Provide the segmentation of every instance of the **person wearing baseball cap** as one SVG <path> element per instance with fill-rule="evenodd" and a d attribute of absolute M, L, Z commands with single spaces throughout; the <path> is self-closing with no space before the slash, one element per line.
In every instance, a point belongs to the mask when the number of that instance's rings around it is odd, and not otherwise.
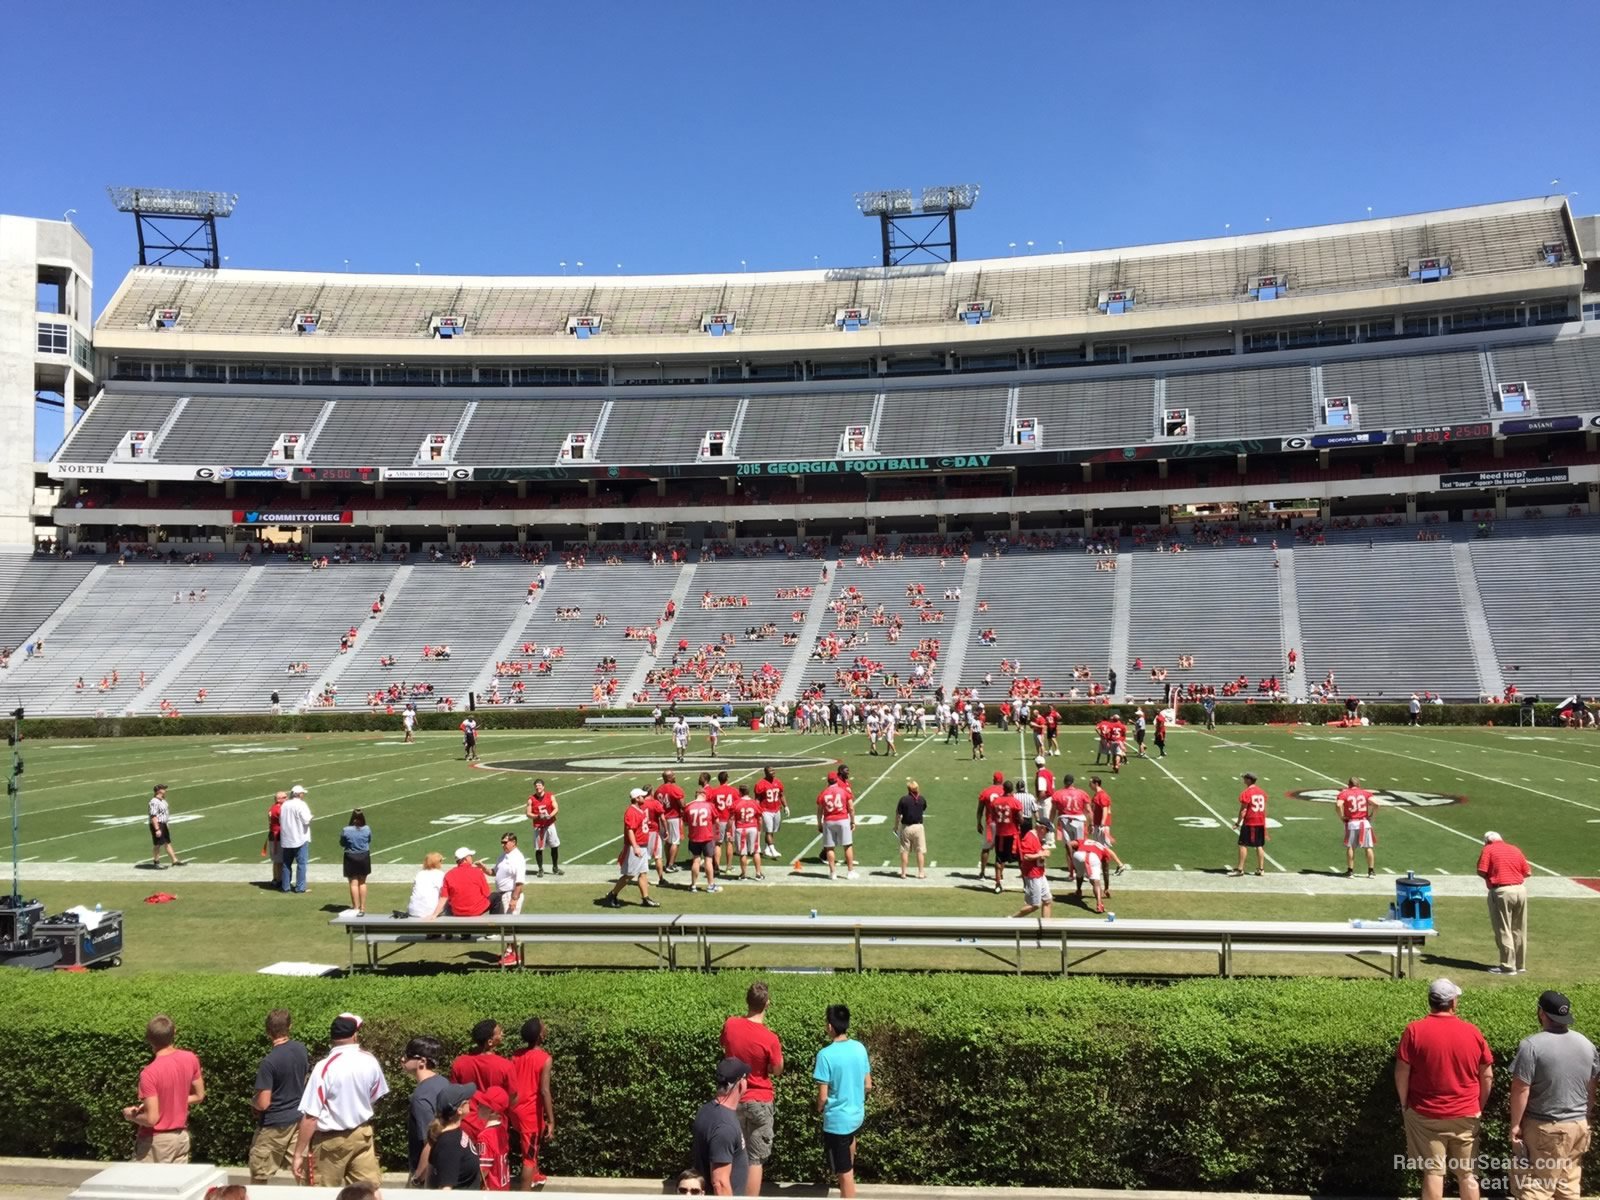
<path fill-rule="evenodd" d="M 475 860 L 475 852 L 471 847 L 457 847 L 454 856 L 457 864 L 445 874 L 438 904 L 433 916 L 474 917 L 484 915 L 490 909 L 490 890 L 487 873 Z"/>
<path fill-rule="evenodd" d="M 478 1090 L 477 1084 L 450 1083 L 440 1090 L 436 1099 L 437 1116 L 428 1131 L 428 1140 L 418 1169 L 426 1175 L 429 1190 L 482 1190 L 481 1166 L 477 1146 L 462 1127 L 464 1119 L 469 1116 L 469 1107 Z"/>
<path fill-rule="evenodd" d="M 1539 996 L 1536 1012 L 1540 1030 L 1522 1040 L 1511 1063 L 1509 1117 L 1513 1190 L 1519 1200 L 1543 1200 L 1555 1196 L 1576 1200 L 1581 1194 L 1581 1163 L 1590 1143 L 1589 1111 L 1600 1075 L 1600 1055 L 1587 1037 L 1572 1028 L 1572 1005 L 1564 994 L 1547 990 Z"/>
<path fill-rule="evenodd" d="M 1475 869 L 1488 888 L 1488 901 L 1492 929 L 1499 955 L 1499 964 L 1489 970 L 1495 974 L 1518 974 L 1526 972 L 1527 896 L 1525 881 L 1531 873 L 1531 867 L 1520 849 L 1503 839 L 1500 833 L 1488 830 L 1483 836 L 1484 846 Z"/>
<path fill-rule="evenodd" d="M 390 1091 L 379 1061 L 359 1045 L 358 1037 L 364 1021 L 357 1014 L 340 1013 L 331 1024 L 329 1053 L 312 1067 L 299 1107 L 300 1123 L 291 1169 L 296 1180 L 334 1189 L 354 1184 L 381 1186 L 381 1173 L 371 1124 L 375 1103 Z"/>
<path fill-rule="evenodd" d="M 650 817 L 644 802 L 651 795 L 645 788 L 635 787 L 630 791 L 630 803 L 623 817 L 623 848 L 618 858 L 620 875 L 609 894 L 599 902 L 603 907 L 614 908 L 624 907 L 618 895 L 630 882 L 638 884 L 642 907 L 657 908 L 661 905 L 649 896 L 647 877 L 650 863 L 649 850 Z"/>
<path fill-rule="evenodd" d="M 692 1164 L 714 1195 L 746 1195 L 749 1164 L 745 1140 L 736 1111 L 748 1087 L 750 1068 L 742 1059 L 730 1056 L 722 1058 L 716 1069 L 716 1096 L 699 1108 L 692 1124 Z"/>
<path fill-rule="evenodd" d="M 289 795 L 279 812 L 279 850 L 282 866 L 280 889 L 284 892 L 291 891 L 291 873 L 295 876 L 292 890 L 302 893 L 306 892 L 313 815 L 309 807 L 305 788 L 297 784 L 290 789 Z"/>
<path fill-rule="evenodd" d="M 1476 1200 L 1480 1193 L 1473 1167 L 1478 1151 L 1482 1111 L 1493 1083 L 1493 1056 L 1479 1028 L 1457 1016 L 1456 1008 L 1462 990 L 1446 977 L 1432 981 L 1428 991 L 1429 1016 L 1409 1023 L 1400 1039 L 1394 1073 L 1395 1085 L 1402 1109 L 1410 1166 L 1422 1176 L 1421 1200 L 1442 1200 L 1446 1173 L 1455 1174 L 1462 1200 Z"/>

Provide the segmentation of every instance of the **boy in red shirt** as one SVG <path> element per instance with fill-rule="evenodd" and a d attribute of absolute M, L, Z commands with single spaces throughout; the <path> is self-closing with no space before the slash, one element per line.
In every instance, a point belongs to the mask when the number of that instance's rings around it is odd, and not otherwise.
<path fill-rule="evenodd" d="M 1257 866 L 1254 875 L 1261 876 L 1264 872 L 1264 846 L 1269 839 L 1266 826 L 1267 796 L 1257 785 L 1257 777 L 1252 773 L 1246 773 L 1241 777 L 1245 785 L 1239 796 L 1240 811 L 1233 827 L 1239 836 L 1239 848 L 1237 865 L 1229 874 L 1236 877 L 1243 875 L 1249 847 L 1255 847 Z"/>
<path fill-rule="evenodd" d="M 510 1059 L 513 1083 L 512 1126 L 515 1133 L 522 1161 L 520 1189 L 526 1191 L 543 1184 L 546 1178 L 539 1168 L 538 1156 L 541 1140 L 553 1137 L 556 1129 L 551 1088 L 551 1056 L 543 1047 L 544 1025 L 538 1018 L 531 1018 L 522 1026 L 521 1035 L 526 1045 Z"/>
<path fill-rule="evenodd" d="M 175 1047 L 175 1027 L 169 1016 L 157 1015 L 147 1023 L 146 1041 L 153 1053 L 152 1061 L 140 1071 L 138 1087 L 139 1103 L 122 1108 L 122 1116 L 137 1127 L 133 1157 L 133 1162 L 188 1163 L 190 1151 L 188 1117 L 191 1106 L 204 1102 L 205 1088 L 200 1062 L 192 1052 Z"/>
<path fill-rule="evenodd" d="M 737 1058 L 749 1067 L 747 1088 L 736 1109 L 749 1160 L 745 1195 L 759 1195 L 764 1166 L 771 1156 L 774 1138 L 774 1095 L 773 1080 L 783 1072 L 784 1060 L 780 1039 L 766 1024 L 766 1012 L 769 1002 L 768 988 L 763 981 L 755 981 L 747 991 L 747 1015 L 728 1017 L 720 1034 L 724 1056 Z"/>

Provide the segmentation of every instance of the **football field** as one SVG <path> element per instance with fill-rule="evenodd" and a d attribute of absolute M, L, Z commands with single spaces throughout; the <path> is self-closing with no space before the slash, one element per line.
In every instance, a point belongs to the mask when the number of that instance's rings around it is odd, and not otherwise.
<path fill-rule="evenodd" d="M 861 821 L 856 843 L 864 872 L 899 864 L 892 812 L 910 777 L 928 798 L 929 859 L 940 870 L 970 871 L 977 861 L 976 794 L 996 772 L 1032 779 L 1032 747 L 1017 733 L 990 732 L 987 759 L 973 762 L 968 745 L 902 734 L 898 757 L 870 756 L 864 734 L 729 733 L 714 759 L 698 730 L 685 763 L 675 764 L 670 739 L 653 731 L 495 730 L 490 714 L 480 737 L 481 764 L 467 764 L 456 734 L 422 733 L 408 746 L 397 733 L 26 742 L 21 847 L 23 862 L 50 866 L 49 879 L 96 879 L 149 860 L 145 805 L 154 783 L 168 784 L 174 844 L 194 864 L 257 874 L 271 794 L 305 785 L 313 812 L 313 863 L 338 864 L 337 834 L 354 807 L 362 807 L 374 832 L 374 866 L 409 869 L 430 849 L 449 855 L 460 844 L 490 854 L 504 829 L 525 831 L 524 801 L 536 777 L 560 798 L 563 866 L 605 866 L 615 857 L 629 789 L 653 786 L 670 767 L 689 791 L 699 770 L 728 770 L 732 782 L 752 783 L 769 763 L 784 783 L 792 812 L 778 841 L 785 859 L 774 873 L 789 876 L 793 858 L 816 859 L 815 797 L 834 764 L 850 763 Z M 1483 832 L 1493 828 L 1522 848 L 1542 880 L 1600 878 L 1600 735 L 1559 730 L 1225 727 L 1214 734 L 1186 728 L 1172 732 L 1166 758 L 1132 759 L 1119 776 L 1095 766 L 1092 732 L 1063 726 L 1061 753 L 1048 759 L 1055 776 L 1101 774 L 1112 797 L 1117 850 L 1143 885 L 1192 888 L 1233 860 L 1240 773 L 1252 770 L 1269 796 L 1268 874 L 1304 881 L 1330 878 L 1343 870 L 1342 828 L 1331 797 L 1352 774 L 1377 795 L 1378 867 L 1385 875 L 1413 870 L 1441 882 L 1472 875 Z"/>

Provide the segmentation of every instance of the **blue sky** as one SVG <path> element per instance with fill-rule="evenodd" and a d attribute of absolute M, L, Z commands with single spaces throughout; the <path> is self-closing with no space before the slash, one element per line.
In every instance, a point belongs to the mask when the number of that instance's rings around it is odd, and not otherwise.
<path fill-rule="evenodd" d="M 13 118 L 0 127 L 0 211 L 56 218 L 69 208 L 96 249 L 97 302 L 103 305 L 136 255 L 131 219 L 112 211 L 103 188 L 113 183 L 229 190 L 241 198 L 221 237 L 231 266 L 411 272 L 555 274 L 562 259 L 593 274 L 789 268 L 867 264 L 876 254 L 876 228 L 853 210 L 858 189 L 979 181 L 983 196 L 961 227 L 962 256 L 1085 248 L 1286 227 L 1568 190 L 1579 212 L 1600 211 L 1600 136 L 1579 108 L 1588 89 L 1578 53 L 1539 57 L 1536 48 L 1590 45 L 1597 30 L 1593 2 L 1409 4 L 965 3 L 925 0 L 917 5 L 620 3 L 579 5 L 383 2 L 360 4 L 11 5 L 0 100 Z"/>

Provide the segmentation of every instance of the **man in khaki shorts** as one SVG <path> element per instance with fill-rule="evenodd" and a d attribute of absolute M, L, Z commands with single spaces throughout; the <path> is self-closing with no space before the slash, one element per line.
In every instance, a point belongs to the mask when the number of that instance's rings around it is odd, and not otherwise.
<path fill-rule="evenodd" d="M 309 1063 L 307 1050 L 303 1043 L 290 1037 L 291 1015 L 286 1009 L 275 1009 L 267 1015 L 265 1026 L 272 1047 L 259 1065 L 252 1100 L 258 1124 L 249 1149 L 248 1161 L 252 1183 L 267 1184 L 277 1172 L 290 1170 L 299 1118 L 299 1103 L 305 1087 Z"/>
<path fill-rule="evenodd" d="M 132 1161 L 144 1163 L 188 1163 L 190 1154 L 190 1138 L 187 1125 L 190 1107 L 205 1100 L 205 1089 L 200 1062 L 194 1053 L 175 1047 L 175 1026 L 168 1015 L 156 1015 L 147 1024 L 146 1041 L 153 1054 L 151 1062 L 140 1071 L 138 1089 L 139 1103 L 122 1108 L 123 1117 L 137 1127 Z"/>
<path fill-rule="evenodd" d="M 343 1012 L 331 1024 L 329 1053 L 312 1068 L 299 1104 L 300 1122 L 291 1168 L 296 1179 L 321 1187 L 338 1188 L 354 1184 L 381 1186 L 381 1171 L 375 1149 L 371 1123 L 375 1102 L 388 1093 L 388 1085 L 377 1059 L 358 1044 L 361 1017 Z"/>
<path fill-rule="evenodd" d="M 1474 1165 L 1479 1152 L 1479 1125 L 1493 1080 L 1493 1056 L 1480 1030 L 1456 1014 L 1461 988 L 1442 977 L 1429 984 L 1429 1015 L 1408 1025 L 1398 1045 L 1394 1079 L 1402 1109 L 1410 1168 L 1422 1175 L 1421 1200 L 1442 1200 L 1446 1174 L 1455 1175 L 1462 1200 L 1479 1200 L 1480 1193 Z"/>
<path fill-rule="evenodd" d="M 916 861 L 918 878 L 926 878 L 926 842 L 925 823 L 926 799 L 920 792 L 918 782 L 914 779 L 907 779 L 907 793 L 898 801 L 894 831 L 900 845 L 901 878 L 906 878 L 910 860 L 914 856 Z"/>
<path fill-rule="evenodd" d="M 1541 1031 L 1522 1040 L 1510 1068 L 1510 1138 L 1513 1161 L 1512 1184 L 1518 1200 L 1577 1200 L 1581 1193 L 1581 1163 L 1590 1143 L 1589 1113 L 1600 1076 L 1600 1055 L 1590 1040 L 1572 1028 L 1571 1002 L 1561 993 L 1546 990 L 1538 999 L 1537 1014 Z"/>

